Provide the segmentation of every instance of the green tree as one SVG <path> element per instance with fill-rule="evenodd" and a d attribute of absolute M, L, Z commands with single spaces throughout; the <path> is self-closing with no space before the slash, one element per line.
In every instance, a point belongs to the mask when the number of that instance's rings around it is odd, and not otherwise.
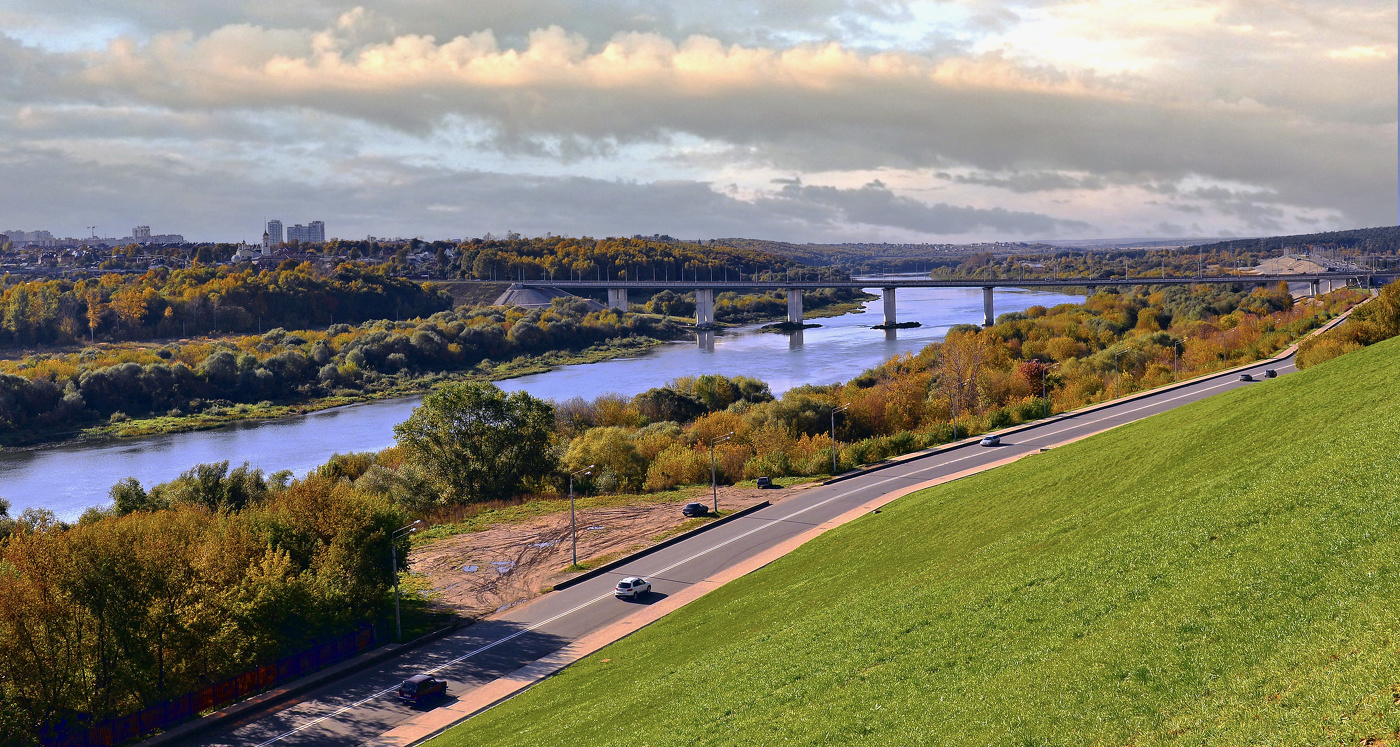
<path fill-rule="evenodd" d="M 553 406 L 521 391 L 508 395 L 491 383 L 467 382 L 445 385 L 426 395 L 407 421 L 395 427 L 397 442 L 407 451 L 410 461 L 422 467 L 448 502 L 474 502 L 510 498 L 519 492 L 528 479 L 545 477 L 556 468 L 550 449 L 554 420 Z"/>

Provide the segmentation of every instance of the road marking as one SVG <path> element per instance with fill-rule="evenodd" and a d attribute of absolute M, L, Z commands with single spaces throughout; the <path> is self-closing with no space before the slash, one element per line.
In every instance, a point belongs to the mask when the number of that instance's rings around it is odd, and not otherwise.
<path fill-rule="evenodd" d="M 982 456 L 982 452 L 975 452 L 966 456 L 941 462 L 922 469 L 892 477 L 841 493 L 778 518 L 767 520 L 759 526 L 672 564 L 643 575 L 658 576 L 779 523 L 839 500 L 885 484 Z M 480 647 L 425 672 L 427 674 L 434 674 L 493 648 L 613 596 L 610 592 L 584 602 L 570 609 L 538 622 Z M 1161 400 L 1124 412 L 1115 412 L 1093 420 L 1079 421 L 1069 427 L 1036 436 L 1052 436 L 1124 415 L 1131 414 L 1157 406 L 1234 384 L 1228 381 L 1205 389 L 1192 389 L 1188 392 L 1169 399 Z M 397 686 L 382 690 L 356 702 L 302 724 L 282 734 L 260 743 L 255 747 L 265 747 L 397 690 Z"/>

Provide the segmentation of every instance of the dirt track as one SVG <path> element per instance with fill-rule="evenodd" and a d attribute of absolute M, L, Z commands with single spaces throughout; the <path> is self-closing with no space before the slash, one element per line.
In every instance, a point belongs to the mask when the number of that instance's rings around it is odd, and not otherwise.
<path fill-rule="evenodd" d="M 435 602 L 463 617 L 483 617 L 528 600 L 573 574 L 562 572 L 572 561 L 569 512 L 561 511 L 544 518 L 521 523 L 496 525 L 487 529 L 438 540 L 412 551 L 409 570 L 426 576 L 436 593 Z M 589 560 L 633 552 L 654 543 L 658 537 L 690 520 L 681 515 L 682 502 L 587 509 L 578 512 L 578 557 L 586 565 Z M 797 486 L 778 490 L 723 488 L 719 491 L 720 509 L 725 512 L 746 508 L 766 500 L 776 502 L 808 486 Z"/>

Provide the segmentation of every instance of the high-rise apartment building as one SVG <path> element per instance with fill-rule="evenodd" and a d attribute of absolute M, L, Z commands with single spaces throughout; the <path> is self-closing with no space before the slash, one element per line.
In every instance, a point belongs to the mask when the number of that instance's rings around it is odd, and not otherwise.
<path fill-rule="evenodd" d="M 274 219 L 267 222 L 266 231 L 269 243 L 273 246 L 283 243 L 283 225 L 281 220 Z"/>
<path fill-rule="evenodd" d="M 140 242 L 144 240 L 149 241 L 152 237 L 150 226 L 138 226 L 133 228 L 131 236 L 135 241 Z"/>
<path fill-rule="evenodd" d="M 287 234 L 286 238 L 287 242 L 316 243 L 321 243 L 325 241 L 325 229 L 323 221 L 312 221 L 309 225 L 295 224 L 286 229 Z"/>

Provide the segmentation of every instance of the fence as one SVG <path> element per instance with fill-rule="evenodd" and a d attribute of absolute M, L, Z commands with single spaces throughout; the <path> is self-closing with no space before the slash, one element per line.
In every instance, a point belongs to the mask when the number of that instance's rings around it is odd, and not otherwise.
<path fill-rule="evenodd" d="M 60 724 L 54 731 L 56 735 L 42 742 L 50 747 L 112 747 L 154 730 L 168 728 L 200 713 L 265 690 L 342 661 L 373 647 L 375 639 L 374 628 L 367 626 L 354 632 L 307 649 L 299 653 L 245 672 L 186 695 L 168 700 L 138 713 L 105 721 L 95 725 L 84 722 Z"/>

